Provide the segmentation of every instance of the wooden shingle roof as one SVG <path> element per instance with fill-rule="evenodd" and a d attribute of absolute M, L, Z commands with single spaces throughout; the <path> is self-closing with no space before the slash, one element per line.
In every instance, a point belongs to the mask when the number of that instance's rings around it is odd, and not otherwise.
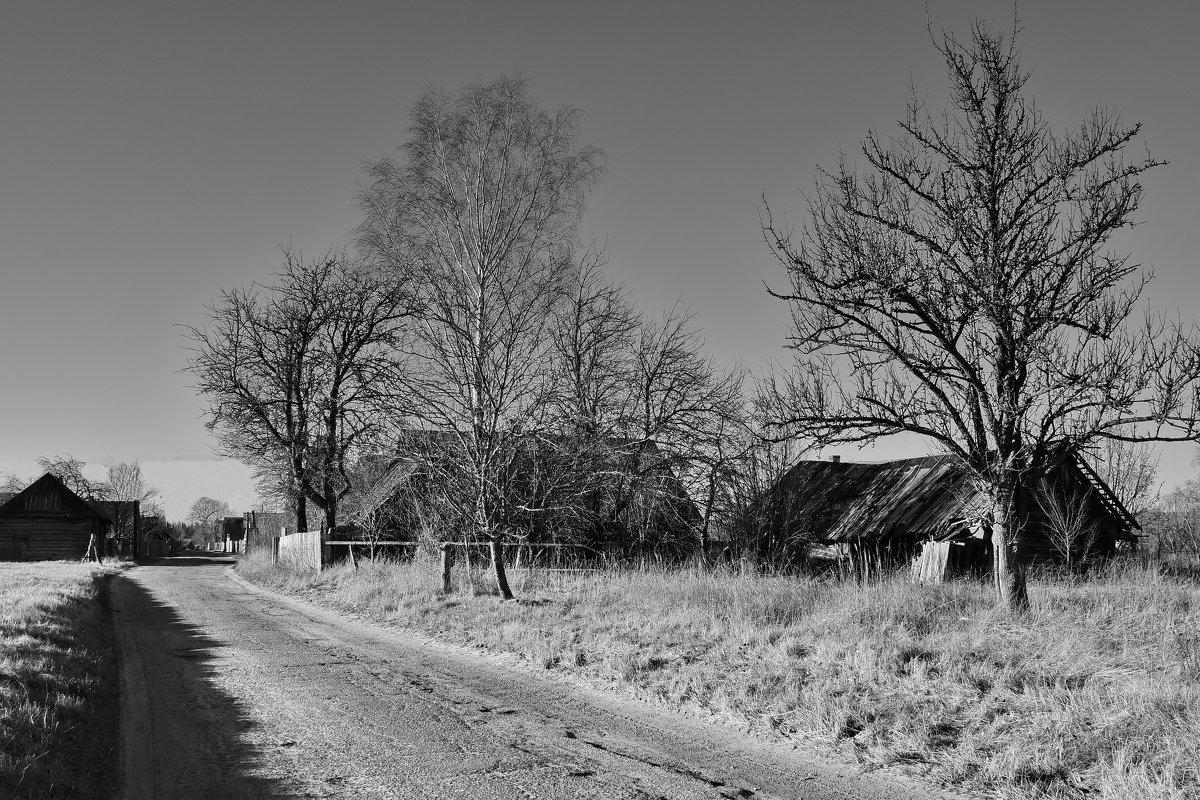
<path fill-rule="evenodd" d="M 989 518 L 988 504 L 968 470 L 952 455 L 935 455 L 880 463 L 856 463 L 833 461 L 801 461 L 788 471 L 773 488 L 768 503 L 784 503 L 788 517 L 805 525 L 818 540 L 832 542 L 905 536 L 940 539 L 956 535 Z M 1129 537 L 1131 531 L 1141 527 L 1102 480 L 1079 456 L 1063 455 L 1067 478 L 1092 494 L 1104 515 L 1124 539 Z"/>
<path fill-rule="evenodd" d="M 789 470 L 778 483 L 772 493 L 778 501 L 785 495 L 791 518 L 804 520 L 818 539 L 831 542 L 867 538 L 884 538 L 896 535 L 914 535 L 920 538 L 943 536 L 982 516 L 985 509 L 970 477 L 951 456 L 937 455 L 882 463 L 858 463 L 827 461 L 801 461 Z"/>

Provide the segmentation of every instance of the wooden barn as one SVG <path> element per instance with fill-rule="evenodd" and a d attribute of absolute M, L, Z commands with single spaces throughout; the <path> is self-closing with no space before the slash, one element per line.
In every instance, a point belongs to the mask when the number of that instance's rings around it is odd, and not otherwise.
<path fill-rule="evenodd" d="M 76 494 L 55 475 L 47 473 L 0 505 L 0 560 L 31 561 L 36 560 L 79 559 L 84 556 L 91 534 L 96 534 L 100 545 L 103 549 L 108 536 L 122 516 L 130 516 L 133 526 L 137 525 L 136 503 L 89 501 Z M 123 505 L 131 506 L 132 514 L 126 514 Z"/>
<path fill-rule="evenodd" d="M 937 455 L 880 463 L 853 463 L 839 461 L 801 461 L 781 477 L 761 504 L 758 555 L 761 561 L 794 561 L 803 554 L 838 561 L 861 576 L 910 564 L 916 578 L 934 582 L 965 574 L 983 574 L 989 570 L 992 558 L 988 504 L 966 469 L 951 455 Z M 1111 556 L 1121 542 L 1137 542 L 1138 523 L 1098 475 L 1077 455 L 1063 455 L 1023 492 L 1018 511 L 1020 526 L 1016 557 L 1027 565 L 1055 565 L 1076 568 L 1096 559 Z"/>

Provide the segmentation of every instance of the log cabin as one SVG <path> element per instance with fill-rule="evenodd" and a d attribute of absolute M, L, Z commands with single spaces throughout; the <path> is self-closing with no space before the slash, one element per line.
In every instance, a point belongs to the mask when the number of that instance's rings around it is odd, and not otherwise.
<path fill-rule="evenodd" d="M 53 474 L 47 473 L 0 504 L 0 560 L 21 561 L 80 559 L 86 552 L 90 536 L 95 533 L 102 552 L 109 552 L 106 542 L 115 525 L 132 524 L 135 538 L 138 525 L 138 504 L 134 501 L 94 501 L 79 496 Z"/>
<path fill-rule="evenodd" d="M 964 575 L 982 575 L 989 572 L 992 558 L 988 502 L 964 465 L 948 454 L 884 462 L 801 461 L 784 474 L 763 499 L 758 510 L 759 529 L 755 544 L 759 561 L 780 563 L 809 558 L 837 562 L 862 579 L 882 570 L 910 569 L 916 579 L 933 583 Z M 1031 479 L 1019 498 L 1016 558 L 1027 566 L 1051 566 L 1076 570 L 1111 556 L 1119 547 L 1137 544 L 1138 522 L 1085 460 L 1063 450 L 1041 474 Z"/>

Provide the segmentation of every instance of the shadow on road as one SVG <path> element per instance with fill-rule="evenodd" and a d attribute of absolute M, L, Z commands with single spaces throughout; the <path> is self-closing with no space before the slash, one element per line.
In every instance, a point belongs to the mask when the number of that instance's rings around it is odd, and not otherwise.
<path fill-rule="evenodd" d="M 264 761 L 278 761 L 295 742 L 263 742 L 264 736 L 243 703 L 221 687 L 237 677 L 222 671 L 222 645 L 180 617 L 173 607 L 158 601 L 139 582 L 121 577 L 115 589 L 120 595 L 121 623 L 128 626 L 136 643 L 135 654 L 125 654 L 124 665 L 133 680 L 128 702 L 121 712 L 136 717 L 123 725 L 126 752 L 123 800 L 170 797 L 179 800 L 218 798 L 258 798 L 284 800 L 306 796 L 301 791 L 262 774 Z M 233 559 L 194 557 L 162 559 L 158 562 L 170 566 L 223 566 Z M 139 683 L 144 695 L 137 698 Z"/>
<path fill-rule="evenodd" d="M 194 551 L 192 552 L 185 552 L 154 558 L 143 559 L 138 563 L 144 566 L 170 566 L 174 567 L 191 566 L 226 566 L 237 563 L 238 555 L 226 553 L 210 553 L 203 551 Z"/>

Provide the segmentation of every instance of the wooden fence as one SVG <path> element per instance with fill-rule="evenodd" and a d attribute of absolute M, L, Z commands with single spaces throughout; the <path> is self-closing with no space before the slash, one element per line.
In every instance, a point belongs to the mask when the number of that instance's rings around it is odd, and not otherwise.
<path fill-rule="evenodd" d="M 312 569 L 320 571 L 322 564 L 322 530 L 284 534 L 278 538 L 276 552 L 276 562 L 294 570 Z"/>

